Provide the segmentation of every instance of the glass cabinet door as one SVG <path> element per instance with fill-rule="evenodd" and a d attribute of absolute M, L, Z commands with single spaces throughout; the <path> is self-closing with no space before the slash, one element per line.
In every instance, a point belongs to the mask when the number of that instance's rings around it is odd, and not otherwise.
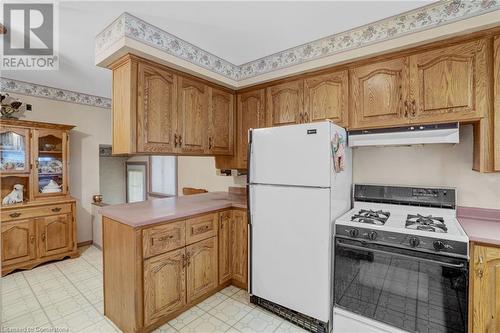
<path fill-rule="evenodd" d="M 34 192 L 35 196 L 50 196 L 67 194 L 67 133 L 62 131 L 37 129 L 34 136 L 35 162 L 36 167 L 34 180 L 35 180 Z"/>
<path fill-rule="evenodd" d="M 0 171 L 2 174 L 19 173 L 26 173 L 30 172 L 29 151 L 29 129 L 1 126 L 0 129 Z"/>

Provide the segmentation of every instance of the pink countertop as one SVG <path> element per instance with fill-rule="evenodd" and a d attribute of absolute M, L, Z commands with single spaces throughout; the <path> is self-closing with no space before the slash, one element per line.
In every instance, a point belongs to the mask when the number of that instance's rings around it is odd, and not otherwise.
<path fill-rule="evenodd" d="M 459 207 L 457 213 L 459 222 L 468 236 L 470 241 L 475 242 L 480 242 L 500 246 L 500 210 L 463 207 Z"/>
<path fill-rule="evenodd" d="M 134 227 L 139 227 L 159 223 L 217 210 L 229 208 L 241 208 L 246 209 L 246 196 L 234 194 L 226 192 L 210 192 L 208 193 L 169 198 L 146 200 L 148 201 L 126 204 L 112 205 L 101 208 L 101 214 L 106 217 Z"/>

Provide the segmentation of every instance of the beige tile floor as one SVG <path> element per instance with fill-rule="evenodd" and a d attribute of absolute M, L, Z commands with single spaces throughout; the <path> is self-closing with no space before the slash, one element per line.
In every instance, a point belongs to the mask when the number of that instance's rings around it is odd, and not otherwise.
<path fill-rule="evenodd" d="M 98 248 L 91 246 L 82 250 L 82 254 L 79 258 L 50 263 L 30 270 L 13 273 L 1 279 L 2 331 L 12 328 L 58 328 L 60 332 L 121 332 L 103 315 L 102 254 Z M 305 331 L 250 303 L 248 294 L 243 290 L 230 286 L 183 313 L 154 332 L 167 333 L 179 332 L 184 333 L 197 332 L 202 333 L 221 332 L 244 333 L 263 332 L 296 333 Z"/>

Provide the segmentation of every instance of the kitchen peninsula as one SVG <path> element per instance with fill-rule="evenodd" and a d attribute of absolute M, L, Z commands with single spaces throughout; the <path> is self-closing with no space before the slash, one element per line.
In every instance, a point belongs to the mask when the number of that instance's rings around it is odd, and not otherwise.
<path fill-rule="evenodd" d="M 230 192 L 215 192 L 197 195 L 150 200 L 143 202 L 103 207 L 104 308 L 104 312 L 123 332 L 149 332 L 174 318 L 184 311 L 231 284 L 247 289 L 247 228 L 246 197 L 230 188 Z"/>

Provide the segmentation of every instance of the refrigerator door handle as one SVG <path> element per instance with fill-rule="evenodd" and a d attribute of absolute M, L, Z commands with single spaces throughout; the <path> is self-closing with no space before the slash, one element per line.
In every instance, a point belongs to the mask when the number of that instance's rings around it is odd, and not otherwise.
<path fill-rule="evenodd" d="M 252 230 L 251 207 L 251 201 L 250 197 L 251 195 L 250 191 L 251 173 L 252 139 L 252 129 L 249 129 L 248 137 L 247 160 L 247 212 L 248 234 L 248 251 L 247 266 L 248 264 L 247 270 L 248 274 L 247 275 L 247 281 L 249 294 L 252 294 L 252 278 L 251 280 L 252 272 L 252 260 L 251 262 L 252 254 Z"/>

